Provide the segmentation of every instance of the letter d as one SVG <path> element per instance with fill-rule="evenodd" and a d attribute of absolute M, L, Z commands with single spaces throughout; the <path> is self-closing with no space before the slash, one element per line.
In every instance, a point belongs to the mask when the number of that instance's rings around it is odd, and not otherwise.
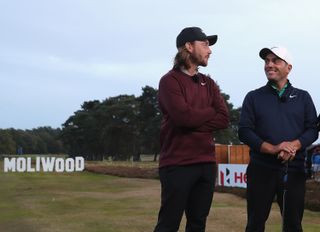
<path fill-rule="evenodd" d="M 82 157 L 75 157 L 75 171 L 83 171 L 84 169 L 84 158 Z"/>

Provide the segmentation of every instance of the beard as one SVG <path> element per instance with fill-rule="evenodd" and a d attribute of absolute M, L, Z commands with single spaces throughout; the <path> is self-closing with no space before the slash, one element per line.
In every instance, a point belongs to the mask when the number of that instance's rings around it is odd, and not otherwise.
<path fill-rule="evenodd" d="M 197 66 L 201 66 L 206 67 L 208 63 L 208 60 L 205 59 L 196 54 L 190 54 L 190 61 Z"/>

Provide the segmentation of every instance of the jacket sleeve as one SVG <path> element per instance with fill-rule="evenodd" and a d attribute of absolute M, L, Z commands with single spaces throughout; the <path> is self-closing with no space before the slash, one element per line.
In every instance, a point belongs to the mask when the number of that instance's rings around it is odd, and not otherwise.
<path fill-rule="evenodd" d="M 310 145 L 318 138 L 317 121 L 317 115 L 315 107 L 311 97 L 308 92 L 307 94 L 306 92 L 305 99 L 305 109 L 304 122 L 304 126 L 305 130 L 304 131 L 298 139 L 303 147 L 300 149 L 304 149 Z"/>
<path fill-rule="evenodd" d="M 184 97 L 178 81 L 174 77 L 166 76 L 160 80 L 159 87 L 159 102 L 163 112 L 168 114 L 176 126 L 188 128 L 198 128 L 206 122 L 211 120 L 215 118 L 217 113 L 212 107 L 208 107 L 199 109 L 195 109 L 188 105 Z"/>
<path fill-rule="evenodd" d="M 256 133 L 255 130 L 255 121 L 256 119 L 254 110 L 254 106 L 253 97 L 251 93 L 248 93 L 243 102 L 240 117 L 238 132 L 239 140 L 248 145 L 249 147 L 255 151 L 259 152 L 263 141 Z"/>
<path fill-rule="evenodd" d="M 217 131 L 215 130 L 223 129 L 227 128 L 229 125 L 229 112 L 225 101 L 222 95 L 221 95 L 219 87 L 212 80 L 213 84 L 212 91 L 213 89 L 213 94 L 212 99 L 213 97 L 212 107 L 215 111 L 216 113 L 215 117 L 210 120 L 206 122 L 200 127 L 196 129 L 197 131 L 208 132 Z"/>

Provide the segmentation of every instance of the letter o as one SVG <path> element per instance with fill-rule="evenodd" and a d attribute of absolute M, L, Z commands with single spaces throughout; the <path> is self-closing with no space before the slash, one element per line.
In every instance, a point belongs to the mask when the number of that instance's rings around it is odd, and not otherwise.
<path fill-rule="evenodd" d="M 67 158 L 65 161 L 65 168 L 66 172 L 73 172 L 75 167 L 75 163 L 74 159 L 70 158 Z"/>
<path fill-rule="evenodd" d="M 63 172 L 64 170 L 64 159 L 60 158 L 57 158 L 55 161 L 55 171 L 58 172 Z"/>
<path fill-rule="evenodd" d="M 26 171 L 26 159 L 22 157 L 18 158 L 17 157 L 16 165 L 16 169 L 18 172 L 22 172 Z"/>

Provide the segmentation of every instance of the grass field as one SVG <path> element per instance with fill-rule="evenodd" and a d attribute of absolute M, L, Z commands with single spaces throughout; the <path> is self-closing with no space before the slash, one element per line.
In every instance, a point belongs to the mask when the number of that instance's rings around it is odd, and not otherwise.
<path fill-rule="evenodd" d="M 0 231 L 13 232 L 109 232 L 151 232 L 156 222 L 160 202 L 160 185 L 158 180 L 127 178 L 121 178 L 86 172 L 74 173 L 4 173 L 2 160 L 0 163 Z M 215 193 L 213 204 L 207 225 L 207 232 L 243 232 L 246 220 L 245 201 L 241 198 L 229 194 Z M 306 210 L 304 220 L 304 232 L 310 232 L 320 231 L 320 212 L 313 212 Z M 275 232 L 280 231 L 281 220 L 277 206 L 274 206 L 267 224 L 266 232 Z M 180 231 L 183 231 L 183 220 Z"/>

